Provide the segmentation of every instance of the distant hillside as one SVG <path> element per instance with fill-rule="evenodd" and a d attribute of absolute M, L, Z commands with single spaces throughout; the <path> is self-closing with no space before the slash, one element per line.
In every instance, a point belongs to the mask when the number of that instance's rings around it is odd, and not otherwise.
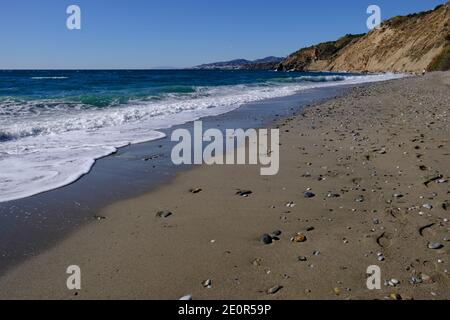
<path fill-rule="evenodd" d="M 287 57 L 279 66 L 278 69 L 284 71 L 291 71 L 326 70 L 331 62 L 344 48 L 358 40 L 365 35 L 351 35 L 349 34 L 337 40 L 318 44 L 316 45 L 301 49 Z"/>
<path fill-rule="evenodd" d="M 335 71 L 382 72 L 386 71 L 401 72 L 419 72 L 424 69 L 431 70 L 450 70 L 450 1 L 432 10 L 406 16 L 398 16 L 383 22 L 379 29 L 375 29 L 364 35 L 347 35 L 336 41 L 323 43 L 300 50 L 292 54 L 279 64 L 277 69 L 283 71 L 295 70 L 300 71 Z"/>
<path fill-rule="evenodd" d="M 275 57 L 271 56 L 272 57 L 267 57 L 262 59 L 258 59 L 253 61 L 244 59 L 239 59 L 228 61 L 205 64 L 194 67 L 194 69 L 205 69 L 209 70 L 213 69 L 226 70 L 252 69 L 267 69 L 265 68 L 273 69 L 281 62 L 286 58 Z"/>

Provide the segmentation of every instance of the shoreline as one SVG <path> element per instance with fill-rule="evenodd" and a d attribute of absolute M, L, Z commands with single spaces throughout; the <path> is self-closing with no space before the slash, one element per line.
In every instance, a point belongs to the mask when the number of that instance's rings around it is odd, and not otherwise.
<path fill-rule="evenodd" d="M 129 125 L 121 125 L 109 127 L 100 127 L 99 131 L 92 131 L 74 130 L 78 136 L 78 141 L 85 141 L 86 145 L 78 145 L 71 140 L 70 130 L 58 134 L 61 140 L 74 149 L 85 147 L 82 153 L 75 151 L 76 155 L 64 155 L 57 161 L 47 154 L 46 144 L 53 145 L 52 134 L 42 135 L 29 134 L 34 144 L 44 146 L 37 154 L 41 157 L 46 159 L 46 165 L 42 166 L 42 161 L 32 156 L 28 158 L 18 158 L 8 164 L 11 159 L 7 156 L 0 158 L 4 166 L 11 166 L 11 175 L 2 175 L 3 182 L 0 197 L 0 203 L 11 203 L 66 187 L 76 182 L 89 173 L 97 161 L 115 154 L 120 149 L 130 146 L 158 141 L 167 138 L 164 132 L 176 127 L 182 126 L 200 119 L 218 116 L 229 113 L 242 107 L 263 101 L 293 96 L 303 91 L 348 85 L 360 85 L 367 83 L 387 80 L 405 76 L 391 73 L 382 73 L 370 75 L 356 74 L 351 74 L 347 77 L 343 74 L 334 74 L 329 77 L 323 75 L 319 76 L 312 75 L 300 76 L 296 80 L 302 78 L 307 82 L 303 85 L 296 85 L 284 86 L 280 84 L 267 90 L 262 86 L 238 90 L 234 94 L 222 96 L 218 94 L 197 101 L 195 97 L 182 102 L 187 109 L 168 119 L 164 116 L 153 116 L 148 119 L 143 118 L 141 122 L 133 122 Z M 21 145 L 20 136 L 5 122 L 6 130 L 4 135 L 0 139 L 5 150 L 4 155 L 15 154 L 14 150 L 28 145 Z M 125 103 L 119 111 L 114 111 L 125 117 L 132 117 L 133 107 Z M 169 100 L 160 102 L 162 106 L 178 110 L 178 104 Z M 108 122 L 107 115 L 102 113 L 90 115 L 96 120 Z M 56 127 L 67 125 L 64 119 L 58 119 L 52 124 Z M 141 111 L 148 116 L 149 107 L 144 104 Z M 195 109 L 195 104 L 202 106 L 209 105 L 205 108 Z M 236 90 L 237 85 L 226 87 L 231 90 Z M 229 101 L 230 97 L 235 97 L 235 102 Z M 21 161 L 25 162 L 20 167 L 17 163 Z M 57 77 L 69 80 L 72 77 Z M 48 77 L 38 77 L 38 79 L 48 79 Z M 112 110 L 112 118 L 117 117 Z M 241 95 L 240 91 L 246 92 Z"/>
<path fill-rule="evenodd" d="M 175 143 L 170 142 L 170 132 L 178 128 L 193 130 L 193 122 L 161 130 L 166 136 L 165 138 L 119 148 L 116 153 L 98 160 L 92 168 L 91 172 L 73 183 L 60 188 L 23 199 L 0 204 L 0 276 L 14 266 L 51 248 L 76 230 L 95 221 L 99 211 L 112 203 L 136 197 L 151 191 L 174 178 L 177 173 L 189 170 L 194 166 L 174 166 L 170 160 L 170 152 Z M 290 115 L 294 110 L 299 110 L 312 103 L 342 94 L 350 86 L 346 85 L 339 85 L 334 87 L 304 90 L 292 96 L 270 99 L 246 104 L 235 110 L 216 116 L 201 118 L 207 127 L 222 128 L 230 127 L 245 128 L 265 126 L 279 118 Z"/>
<path fill-rule="evenodd" d="M 281 127 L 281 173 L 274 177 L 261 177 L 257 166 L 219 166 L 194 168 L 178 174 L 169 184 L 165 184 L 148 193 L 107 206 L 98 215 L 107 218 L 81 227 L 55 246 L 36 257 L 27 260 L 0 278 L 1 298 L 76 299 L 110 298 L 129 299 L 176 299 L 192 293 L 195 299 L 381 299 L 394 293 L 417 299 L 449 298 L 448 260 L 438 264 L 437 257 L 445 260 L 449 244 L 436 251 L 426 249 L 427 241 L 440 241 L 448 231 L 448 212 L 438 206 L 448 198 L 448 183 L 434 184 L 427 188 L 416 177 L 438 171 L 447 179 L 450 174 L 445 158 L 449 155 L 448 130 L 448 72 L 366 85 L 351 89 L 345 95 L 302 110 L 300 114 L 286 117 L 275 125 Z M 380 292 L 370 292 L 365 287 L 366 267 L 379 263 L 383 270 L 383 279 L 401 279 L 398 287 L 384 287 Z M 72 264 L 80 265 L 83 273 L 83 289 L 75 296 L 65 288 L 65 269 Z M 261 245 L 260 236 L 281 229 L 280 240 L 269 246 Z M 430 278 L 419 285 L 409 285 L 408 277 L 425 275 Z M 288 240 L 298 232 L 306 234 L 306 243 L 293 243 Z M 253 194 L 248 198 L 236 197 L 235 192 L 238 188 L 252 190 Z M 156 211 L 171 210 L 174 215 L 166 219 L 155 218 Z M 427 202 L 433 202 L 433 209 L 420 216 L 420 207 Z M 309 187 L 317 196 L 312 199 L 304 199 L 302 195 Z M 431 222 L 435 224 L 420 234 L 416 229 Z M 204 191 L 195 196 L 187 190 L 199 187 Z M 211 279 L 212 289 L 203 288 L 202 282 Z M 282 288 L 274 294 L 267 294 L 268 290 L 278 286 Z M 378 261 L 377 253 L 382 253 L 386 261 Z M 285 207 L 290 201 L 295 202 L 295 207 Z M 428 121 L 426 126 L 419 126 L 422 120 Z M 432 191 L 438 194 L 429 199 Z M 418 168 L 421 163 L 427 170 Z M 391 197 L 395 193 L 403 197 Z"/>

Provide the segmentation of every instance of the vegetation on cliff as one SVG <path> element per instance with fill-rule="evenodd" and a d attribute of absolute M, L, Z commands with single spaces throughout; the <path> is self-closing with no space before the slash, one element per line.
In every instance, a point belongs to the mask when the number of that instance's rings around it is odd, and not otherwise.
<path fill-rule="evenodd" d="M 347 35 L 336 41 L 323 43 L 300 50 L 290 55 L 278 66 L 278 70 L 287 71 L 291 70 L 300 71 L 329 71 L 384 72 L 388 71 L 397 72 L 420 72 L 425 69 L 430 70 L 448 70 L 450 62 L 449 50 L 450 36 L 450 2 L 437 7 L 433 10 L 392 18 L 382 23 L 380 27 L 362 35 Z"/>

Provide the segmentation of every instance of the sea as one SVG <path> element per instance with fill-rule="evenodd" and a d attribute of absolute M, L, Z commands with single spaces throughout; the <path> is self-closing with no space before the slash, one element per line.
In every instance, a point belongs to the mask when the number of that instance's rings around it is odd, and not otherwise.
<path fill-rule="evenodd" d="M 309 89 L 382 81 L 403 77 L 396 74 L 319 73 L 230 70 L 53 70 L 0 70 L 0 203 L 24 198 L 65 186 L 72 183 L 90 171 L 96 160 L 114 153 L 121 147 L 162 138 L 166 135 L 161 130 L 207 117 L 220 115 L 234 110 L 245 104 L 268 99 L 293 95 Z"/>

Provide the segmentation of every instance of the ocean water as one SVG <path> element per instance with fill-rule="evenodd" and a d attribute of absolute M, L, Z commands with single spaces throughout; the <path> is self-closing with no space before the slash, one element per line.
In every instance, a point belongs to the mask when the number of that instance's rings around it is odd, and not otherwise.
<path fill-rule="evenodd" d="M 113 153 L 119 148 L 131 144 L 154 140 L 165 136 L 158 130 L 206 117 L 230 112 L 246 103 L 293 94 L 312 88 L 380 81 L 401 77 L 393 74 L 366 75 L 327 73 L 283 73 L 264 71 L 141 70 L 117 71 L 0 71 L 0 203 L 27 197 L 67 185 L 89 172 L 96 160 Z"/>

